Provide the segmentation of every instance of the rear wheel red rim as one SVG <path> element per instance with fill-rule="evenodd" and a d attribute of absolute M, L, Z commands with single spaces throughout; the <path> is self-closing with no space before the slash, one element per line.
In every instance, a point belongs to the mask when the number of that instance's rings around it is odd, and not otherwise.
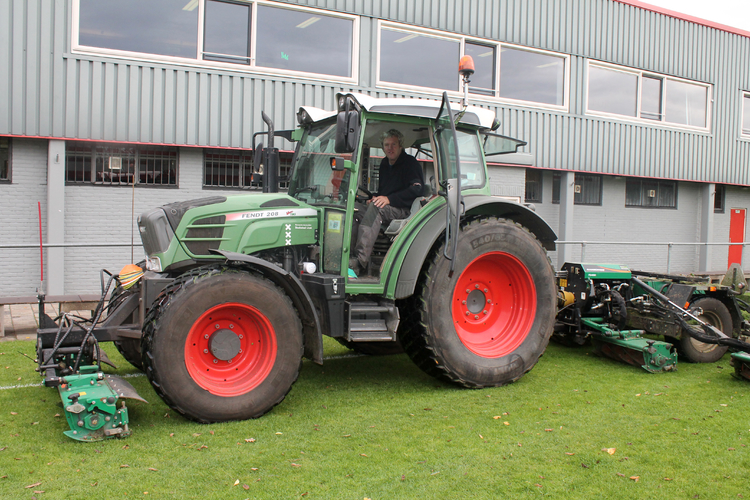
<path fill-rule="evenodd" d="M 224 303 L 216 306 L 203 313 L 194 323 L 187 337 L 185 347 L 185 362 L 189 375 L 199 386 L 213 394 L 226 397 L 238 396 L 253 390 L 267 378 L 273 367 L 277 352 L 277 345 L 275 331 L 268 318 L 256 308 L 242 303 Z"/>
<path fill-rule="evenodd" d="M 474 354 L 487 358 L 496 358 L 504 356 L 516 350 L 522 343 L 530 331 L 536 315 L 536 290 L 533 279 L 527 268 L 516 256 L 503 252 L 489 252 L 474 259 L 460 275 L 454 290 L 452 302 L 452 317 L 455 329 L 461 342 Z"/>

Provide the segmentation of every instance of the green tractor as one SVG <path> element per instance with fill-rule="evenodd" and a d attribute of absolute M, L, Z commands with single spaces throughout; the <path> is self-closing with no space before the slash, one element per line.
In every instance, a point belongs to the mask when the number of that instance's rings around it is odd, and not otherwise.
<path fill-rule="evenodd" d="M 421 99 L 379 99 L 357 94 L 337 94 L 337 111 L 305 107 L 299 109 L 297 130 L 277 132 L 266 115 L 268 147 L 257 145 L 255 172 L 263 172 L 265 193 L 219 196 L 166 205 L 140 215 L 138 223 L 147 259 L 140 269 L 114 278 L 121 283 L 111 295 L 106 318 L 98 324 L 72 330 L 61 343 L 60 327 L 39 330 L 40 359 L 55 361 L 54 349 L 88 344 L 95 358 L 100 341 L 114 341 L 127 360 L 145 371 L 159 397 L 186 417 L 203 423 L 260 417 L 282 401 L 299 375 L 303 357 L 323 364 L 323 334 L 365 354 L 404 352 L 427 374 L 471 388 L 500 386 L 517 380 L 534 367 L 547 345 L 554 327 L 557 302 L 555 275 L 546 251 L 555 249 L 556 234 L 527 206 L 490 195 L 487 156 L 515 152 L 524 142 L 495 134 L 498 125 L 493 112 L 477 107 L 450 103 L 446 93 L 440 101 Z M 348 271 L 357 208 L 377 186 L 382 133 L 397 128 L 405 136 L 404 146 L 421 162 L 426 186 L 406 219 L 393 221 L 378 237 L 368 271 L 354 278 Z M 279 193 L 278 150 L 272 146 L 279 136 L 297 143 L 286 193 Z M 67 374 L 47 370 L 48 379 Z"/>

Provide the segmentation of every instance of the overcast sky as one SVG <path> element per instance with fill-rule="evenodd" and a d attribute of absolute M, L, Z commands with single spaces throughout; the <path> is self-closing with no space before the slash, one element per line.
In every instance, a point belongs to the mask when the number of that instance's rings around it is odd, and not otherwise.
<path fill-rule="evenodd" d="M 744 30 L 750 32 L 750 0 L 642 0 L 646 3 L 704 19 Z"/>

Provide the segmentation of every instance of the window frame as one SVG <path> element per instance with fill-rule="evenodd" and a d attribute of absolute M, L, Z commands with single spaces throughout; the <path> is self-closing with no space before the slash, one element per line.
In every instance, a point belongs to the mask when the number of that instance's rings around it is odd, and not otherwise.
<path fill-rule="evenodd" d="M 544 170 L 529 168 L 525 168 L 525 185 L 524 202 L 529 203 L 543 203 L 544 196 L 543 192 L 544 186 Z M 532 183 L 538 184 L 537 190 L 538 194 L 538 198 L 529 198 L 527 195 L 529 191 L 529 184 Z M 529 179 L 529 172 L 540 177 L 537 179 Z"/>
<path fill-rule="evenodd" d="M 466 43 L 491 47 L 495 49 L 494 73 L 493 78 L 495 87 L 490 95 L 483 93 L 470 92 L 471 99 L 476 102 L 503 103 L 519 106 L 544 109 L 565 112 L 569 112 L 570 102 L 570 93 L 571 55 L 547 50 L 540 49 L 488 39 L 420 27 L 379 19 L 377 24 L 376 53 L 375 88 L 421 93 L 432 96 L 438 91 L 447 91 L 449 96 L 460 99 L 463 95 L 456 60 L 456 72 L 457 90 L 403 84 L 385 81 L 381 79 L 381 56 L 382 30 L 386 29 L 412 34 L 435 37 L 460 42 L 460 55 L 465 55 Z M 501 51 L 503 47 L 555 57 L 564 60 L 564 69 L 562 94 L 563 102 L 561 106 L 538 102 L 500 97 L 501 59 Z"/>
<path fill-rule="evenodd" d="M 629 208 L 655 210 L 678 210 L 678 182 L 674 180 L 666 179 L 650 178 L 630 177 L 626 179 L 625 198 L 624 208 Z M 643 193 L 644 191 L 643 182 L 656 183 L 658 188 L 663 184 L 670 184 L 674 186 L 674 206 L 647 206 L 642 204 L 636 205 L 632 204 L 628 204 L 627 194 L 628 192 L 628 184 L 636 181 L 640 183 L 641 201 L 643 198 Z M 658 191 L 655 196 L 658 198 Z"/>
<path fill-rule="evenodd" d="M 744 139 L 750 139 L 750 129 L 744 129 L 744 123 L 746 114 L 750 115 L 750 91 L 743 91 L 741 94 L 741 105 L 740 122 L 739 126 L 740 130 L 740 137 Z"/>
<path fill-rule="evenodd" d="M 206 184 L 206 165 L 207 155 L 212 154 L 223 154 L 243 157 L 250 163 L 242 167 L 252 169 L 253 165 L 253 156 L 254 152 L 252 150 L 238 149 L 214 148 L 203 148 L 202 161 L 202 189 L 209 190 L 221 190 L 240 191 L 261 192 L 263 188 L 263 180 L 259 173 L 258 180 L 252 180 L 249 186 L 245 185 L 245 175 L 241 176 L 242 185 L 238 186 L 231 186 Z M 279 190 L 284 191 L 288 189 L 293 159 L 294 159 L 294 151 L 289 150 L 279 150 Z"/>
<path fill-rule="evenodd" d="M 598 174 L 586 172 L 574 172 L 574 182 L 576 186 L 578 181 L 576 178 L 580 176 L 581 183 L 582 185 L 585 177 L 598 178 L 599 186 L 598 201 L 595 203 L 590 203 L 576 200 L 578 193 L 574 193 L 574 205 L 585 206 L 603 206 L 603 183 L 604 177 L 602 174 Z M 552 185 L 552 189 L 551 204 L 560 204 L 561 184 L 561 174 L 553 172 Z"/>
<path fill-rule="evenodd" d="M 726 207 L 726 185 L 722 184 L 715 184 L 714 201 L 714 213 L 718 213 L 721 214 L 725 213 Z"/>
<path fill-rule="evenodd" d="M 687 130 L 698 132 L 711 133 L 712 120 L 713 84 L 686 79 L 650 71 L 637 69 L 596 60 L 588 59 L 586 63 L 585 90 L 584 100 L 585 104 L 585 114 L 615 120 L 674 129 Z M 590 70 L 592 66 L 603 69 L 629 74 L 637 77 L 636 107 L 637 117 L 589 109 L 590 85 Z M 706 103 L 705 112 L 706 126 L 702 127 L 666 121 L 665 116 L 667 96 L 667 81 L 679 82 L 706 88 Z M 661 107 L 659 120 L 651 119 L 642 117 L 642 98 L 643 86 L 642 81 L 644 77 L 661 80 Z"/>
<path fill-rule="evenodd" d="M 133 183 L 127 182 L 99 181 L 91 179 L 92 173 L 95 178 L 97 171 L 97 157 L 106 158 L 113 155 L 103 155 L 97 152 L 97 148 L 109 148 L 113 150 L 134 149 L 132 160 L 134 169 L 135 187 L 154 189 L 179 189 L 180 155 L 180 148 L 175 146 L 167 146 L 144 144 L 78 141 L 66 141 L 64 173 L 66 186 L 89 186 L 114 187 L 134 187 Z M 173 152 L 175 165 L 174 184 L 160 184 L 140 182 L 141 172 L 141 161 L 154 160 L 146 156 L 142 157 L 142 153 L 155 151 Z M 89 157 L 87 180 L 69 180 L 68 173 L 68 166 L 69 156 L 73 156 L 72 148 L 83 148 L 87 148 L 87 155 L 79 154 L 74 156 Z M 145 170 L 146 176 L 150 170 Z"/>
<path fill-rule="evenodd" d="M 12 158 L 13 152 L 12 154 L 13 149 L 12 144 L 12 137 L 6 137 L 1 138 L 8 140 L 8 156 L 7 161 L 8 165 L 7 170 L 7 178 L 0 178 L 0 184 L 12 184 L 12 175 L 13 171 L 12 166 Z"/>
<path fill-rule="evenodd" d="M 80 0 L 72 0 L 72 22 L 70 40 L 72 54 L 101 55 L 122 60 L 165 63 L 182 67 L 216 69 L 249 74 L 287 76 L 301 79 L 337 83 L 358 84 L 359 73 L 360 16 L 316 8 L 282 4 L 265 0 L 227 0 L 228 3 L 251 4 L 251 45 L 250 64 L 224 62 L 203 59 L 205 20 L 205 0 L 198 0 L 197 41 L 196 56 L 189 58 L 103 48 L 83 45 L 79 44 L 80 19 Z M 255 38 L 257 31 L 257 5 L 262 5 L 323 16 L 340 18 L 352 21 L 351 77 L 256 66 L 257 45 Z"/>

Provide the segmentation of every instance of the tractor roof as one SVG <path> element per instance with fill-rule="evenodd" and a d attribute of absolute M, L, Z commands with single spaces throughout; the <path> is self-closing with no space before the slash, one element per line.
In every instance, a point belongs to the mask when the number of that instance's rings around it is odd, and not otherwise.
<path fill-rule="evenodd" d="M 344 102 L 341 98 L 350 97 L 364 109 L 368 112 L 390 114 L 404 116 L 410 116 L 433 119 L 437 117 L 441 104 L 440 100 L 426 99 L 400 98 L 375 98 L 368 95 L 355 93 L 337 94 L 336 102 Z M 496 116 L 494 112 L 475 106 L 468 106 L 460 121 L 462 123 L 488 129 L 492 128 Z M 327 111 L 317 107 L 301 106 L 300 112 L 305 111 L 312 122 L 316 122 L 331 118 L 336 115 L 336 111 Z M 451 103 L 451 108 L 455 115 L 461 111 L 461 105 L 457 103 Z"/>

